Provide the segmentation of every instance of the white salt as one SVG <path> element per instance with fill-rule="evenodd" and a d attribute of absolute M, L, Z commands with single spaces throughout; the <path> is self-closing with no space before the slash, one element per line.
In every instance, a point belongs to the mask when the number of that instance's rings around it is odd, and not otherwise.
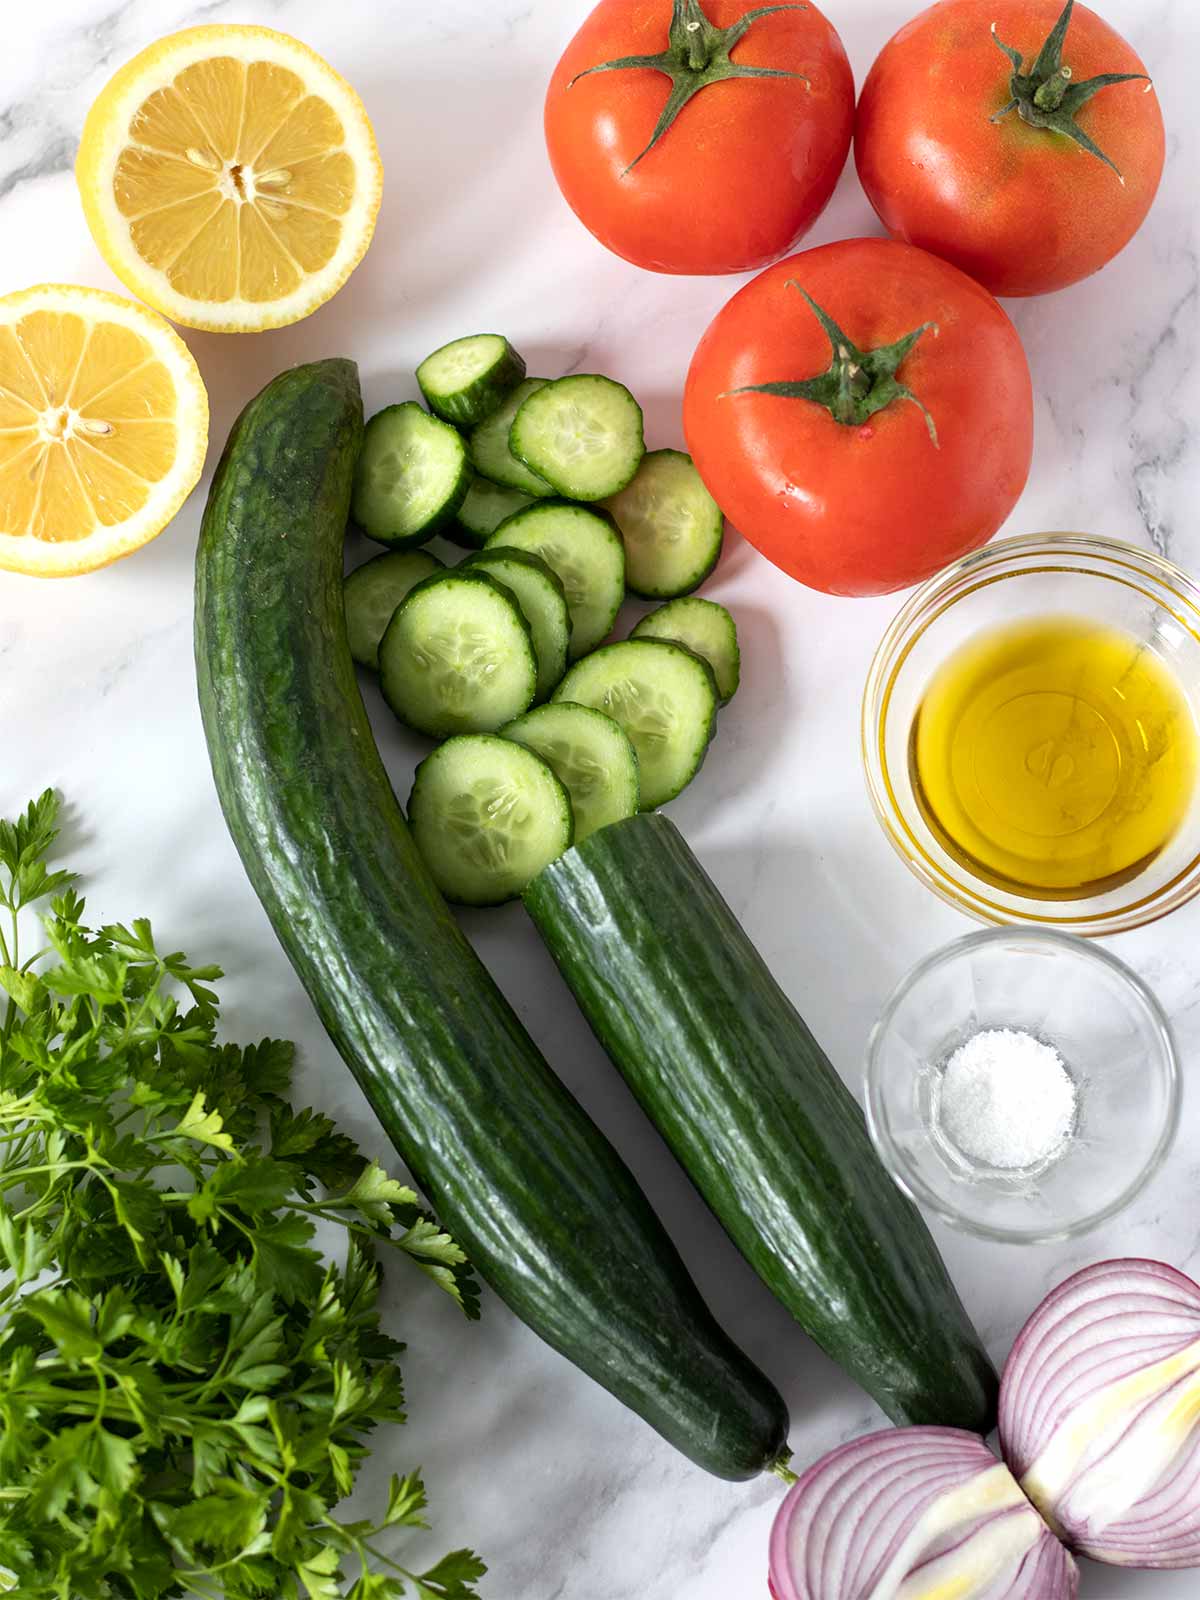
<path fill-rule="evenodd" d="M 1077 1089 L 1057 1050 L 1027 1032 L 1009 1029 L 987 1029 L 976 1033 L 952 1054 L 946 1066 L 936 1093 L 935 1116 L 945 1136 L 969 1159 L 998 1169 L 1022 1169 L 1043 1163 L 1058 1153 L 1073 1135 L 1077 1110 Z"/>

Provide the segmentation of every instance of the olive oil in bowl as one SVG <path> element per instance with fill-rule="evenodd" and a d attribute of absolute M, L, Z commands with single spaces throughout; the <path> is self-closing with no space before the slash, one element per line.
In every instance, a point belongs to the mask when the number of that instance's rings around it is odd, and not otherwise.
<path fill-rule="evenodd" d="M 1039 900 L 1070 900 L 1096 896 L 1127 882 L 1148 866 L 1173 837 L 1189 811 L 1198 775 L 1198 734 L 1185 693 L 1161 658 L 1131 634 L 1071 617 L 1048 617 L 990 629 L 963 646 L 934 674 L 912 724 L 910 760 L 914 792 L 927 823 L 943 847 L 971 872 L 998 887 Z"/>

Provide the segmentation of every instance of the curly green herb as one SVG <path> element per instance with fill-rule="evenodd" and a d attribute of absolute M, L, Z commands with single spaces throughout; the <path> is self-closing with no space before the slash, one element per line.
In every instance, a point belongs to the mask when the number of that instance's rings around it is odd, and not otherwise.
<path fill-rule="evenodd" d="M 471 1551 L 455 1551 L 420 1576 L 398 1563 L 393 1530 L 424 1527 L 425 1491 L 418 1472 L 394 1478 L 380 1522 L 337 1520 L 334 1508 L 351 1490 L 376 1425 L 405 1420 L 397 1345 L 379 1327 L 377 1246 L 398 1247 L 476 1316 L 479 1296 L 460 1249 L 420 1207 L 416 1194 L 372 1163 L 324 1115 L 287 1104 L 294 1049 L 276 1040 L 245 1048 L 216 1043 L 218 971 L 157 950 L 147 921 L 88 930 L 72 874 L 46 865 L 57 834 L 57 799 L 47 791 L 17 821 L 0 821 L 0 986 L 9 998 L 0 1028 L 0 1586 L 29 1600 L 150 1600 L 193 1593 L 208 1600 L 339 1600 L 348 1581 L 351 1600 L 471 1600 L 485 1567 Z M 345 1228 L 345 1264 L 330 1266 L 312 1243 L 319 1220 Z M 26 956 L 22 912 L 48 899 L 44 945 Z"/>

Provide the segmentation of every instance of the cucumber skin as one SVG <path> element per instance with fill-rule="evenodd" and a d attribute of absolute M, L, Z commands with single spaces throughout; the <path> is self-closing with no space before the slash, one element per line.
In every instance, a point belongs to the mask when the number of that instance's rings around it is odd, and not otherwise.
<path fill-rule="evenodd" d="M 351 361 L 329 360 L 290 370 L 251 401 L 233 429 L 208 498 L 197 555 L 196 651 L 200 704 L 221 807 L 252 884 L 326 1028 L 408 1168 L 485 1278 L 522 1321 L 632 1408 L 699 1465 L 722 1478 L 749 1479 L 786 1454 L 787 1409 L 771 1384 L 719 1329 L 631 1172 L 553 1073 L 466 941 L 420 858 L 374 743 L 346 642 L 341 593 L 342 537 L 363 424 L 356 368 Z"/>
<path fill-rule="evenodd" d="M 456 738 L 490 739 L 502 746 L 506 744 L 515 745 L 545 768 L 557 789 L 567 821 L 567 847 L 574 842 L 574 815 L 568 790 L 551 765 L 535 751 L 508 739 L 502 734 L 455 736 L 442 742 L 417 766 L 407 806 L 410 830 L 420 850 L 420 839 L 424 831 L 420 822 L 421 779 L 422 771 L 432 763 L 444 758 L 448 746 L 454 744 Z M 441 891 L 449 903 L 481 909 L 489 909 L 510 903 L 520 898 L 520 890 L 496 898 L 472 898 L 456 895 L 446 886 Z"/>
<path fill-rule="evenodd" d="M 862 1385 L 896 1424 L 941 1424 L 987 1435 L 994 1425 L 998 1380 L 917 1209 L 896 1189 L 873 1149 L 861 1110 L 678 831 L 666 817 L 645 814 L 598 831 L 542 872 L 525 893 L 524 903 L 594 1032 L 719 1220 L 758 1274 L 823 1349 Z"/>
<path fill-rule="evenodd" d="M 417 369 L 416 378 L 423 397 L 433 415 L 461 430 L 468 430 L 486 419 L 526 377 L 526 362 L 505 338 L 503 356 L 498 366 L 455 395 L 448 396 L 431 392 L 420 379 L 425 362 Z M 426 360 L 442 353 L 449 345 L 445 345 L 433 352 Z"/>
<path fill-rule="evenodd" d="M 471 492 L 469 488 L 462 507 L 453 521 L 441 530 L 442 536 L 462 548 L 471 551 L 483 550 L 499 522 L 483 533 L 473 529 L 463 520 L 462 513 Z M 520 491 L 508 490 L 502 485 L 494 485 L 506 493 L 516 495 L 526 502 L 507 513 L 500 521 L 506 520 L 518 510 L 526 509 L 536 501 L 531 497 L 521 495 Z M 476 473 L 475 478 L 481 476 Z"/>
<path fill-rule="evenodd" d="M 561 478 L 544 478 L 553 495 L 569 503 L 599 508 L 602 502 L 621 492 L 631 484 L 646 454 L 644 438 L 645 425 L 644 412 L 636 399 L 625 385 L 602 374 L 590 373 L 572 373 L 563 378 L 546 382 L 543 389 L 568 381 L 597 379 L 622 390 L 636 412 L 639 420 L 641 448 L 623 480 L 616 482 L 599 494 L 583 496 L 572 491 Z M 516 446 L 520 433 L 520 419 L 527 403 L 544 390 L 539 389 L 527 397 L 513 419 L 509 437 L 510 453 L 537 478 L 543 476 Z"/>
<path fill-rule="evenodd" d="M 380 688 L 384 701 L 397 720 L 412 731 L 440 743 L 451 737 L 467 735 L 468 730 L 445 731 L 422 726 L 409 718 L 411 707 L 403 708 L 393 697 L 392 675 L 384 658 L 388 636 L 400 613 L 410 600 L 419 597 L 420 593 L 448 580 L 473 582 L 498 592 L 512 609 L 519 630 L 527 645 L 535 677 L 534 699 L 536 699 L 536 681 L 538 666 L 531 628 L 514 592 L 488 572 L 469 568 L 466 562 L 434 573 L 414 586 L 394 614 L 380 643 Z M 525 707 L 526 712 L 534 704 L 532 699 Z M 475 729 L 477 733 L 497 730 Z"/>
<path fill-rule="evenodd" d="M 347 513 L 348 525 L 362 533 L 366 537 L 390 550 L 401 552 L 418 549 L 429 543 L 433 537 L 455 523 L 458 511 L 465 500 L 473 476 L 468 458 L 464 457 L 463 466 L 451 495 L 434 516 L 418 530 L 408 534 L 378 534 L 367 529 L 361 517 L 356 518 L 357 498 L 353 491 Z M 416 402 L 409 401 L 386 407 L 374 414 L 363 430 L 363 441 L 358 448 L 361 455 L 369 427 L 388 415 L 409 406 L 420 409 Z M 434 421 L 448 427 L 452 426 L 435 417 Z"/>
<path fill-rule="evenodd" d="M 533 706 L 523 713 L 547 702 L 569 667 L 569 651 L 571 620 L 564 587 L 561 580 L 542 558 L 530 552 L 493 546 L 490 551 L 485 549 L 476 550 L 459 563 L 459 570 L 477 567 L 510 593 L 519 610 L 523 609 L 519 596 L 491 568 L 495 557 L 511 558 L 518 565 L 522 563 L 539 572 L 548 580 L 562 602 L 562 612 L 565 617 L 565 641 L 561 655 L 562 669 L 549 683 L 543 685 L 544 665 L 536 646 L 535 630 L 526 618 L 533 639 L 538 682 Z M 556 658 L 554 668 L 558 667 L 560 661 Z"/>
<path fill-rule="evenodd" d="M 643 616 L 630 632 L 628 638 L 661 638 L 681 645 L 701 657 L 710 666 L 717 688 L 720 707 L 728 705 L 737 694 L 741 681 L 741 653 L 735 620 L 725 607 L 716 602 L 705 600 L 700 596 L 689 595 L 675 597 Z M 725 680 L 728 684 L 728 692 L 723 692 L 722 675 L 718 673 L 718 665 L 701 650 L 696 650 L 686 641 L 671 633 L 655 631 L 654 623 L 662 614 L 680 603 L 697 603 L 714 606 L 728 617 L 733 637 L 732 651 L 729 657 L 729 671 Z"/>
<path fill-rule="evenodd" d="M 683 588 L 639 585 L 630 579 L 629 572 L 634 564 L 627 559 L 627 586 L 630 593 L 641 599 L 664 602 L 690 597 L 703 585 L 716 569 L 723 551 L 725 539 L 725 517 L 717 507 L 717 540 L 707 565 L 694 569 Z M 695 467 L 691 456 L 685 452 L 668 448 L 647 452 L 639 465 L 639 472 L 651 461 L 657 458 L 669 457 L 684 461 L 695 472 Z M 625 544 L 626 538 L 615 510 L 610 505 L 609 509 Z"/>

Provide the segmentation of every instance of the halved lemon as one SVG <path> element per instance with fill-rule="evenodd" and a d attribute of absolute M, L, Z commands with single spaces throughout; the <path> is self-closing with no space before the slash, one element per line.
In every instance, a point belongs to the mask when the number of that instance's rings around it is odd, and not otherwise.
<path fill-rule="evenodd" d="M 76 286 L 46 285 L 0 298 L 0 568 L 41 576 L 66 576 L 97 569 L 144 545 L 167 525 L 201 476 L 207 443 L 208 405 L 204 384 L 192 355 L 174 330 L 155 313 L 113 294 Z"/>
<path fill-rule="evenodd" d="M 109 266 L 136 295 L 178 323 L 212 331 L 244 332 L 282 326 L 308 316 L 341 287 L 370 244 L 381 199 L 382 169 L 373 132 L 359 96 L 319 55 L 292 37 L 255 26 L 209 24 L 163 38 L 123 66 L 100 94 L 85 122 L 75 171 L 88 224 Z"/>

